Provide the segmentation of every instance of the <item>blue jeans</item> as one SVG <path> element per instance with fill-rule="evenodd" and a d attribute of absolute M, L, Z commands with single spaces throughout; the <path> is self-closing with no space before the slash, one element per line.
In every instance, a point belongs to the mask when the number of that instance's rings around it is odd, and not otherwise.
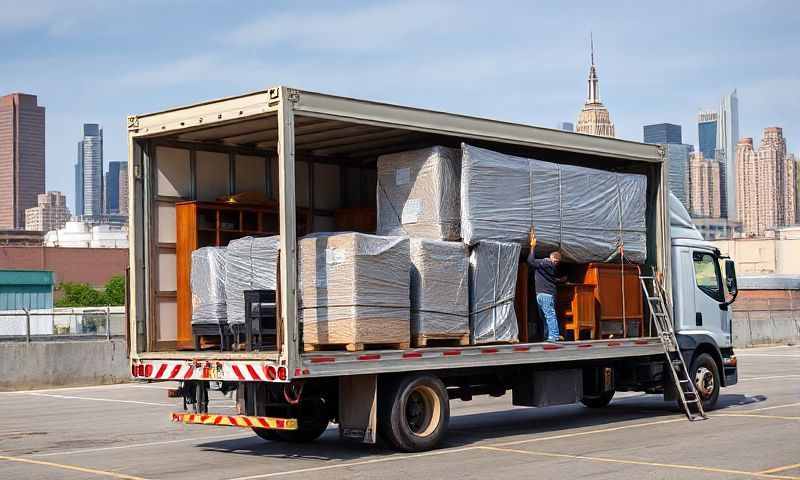
<path fill-rule="evenodd" d="M 558 341 L 559 337 L 559 328 L 555 310 L 554 298 L 553 295 L 544 293 L 537 293 L 536 298 L 541 316 L 544 318 L 547 329 L 547 335 L 546 340 L 553 342 Z"/>

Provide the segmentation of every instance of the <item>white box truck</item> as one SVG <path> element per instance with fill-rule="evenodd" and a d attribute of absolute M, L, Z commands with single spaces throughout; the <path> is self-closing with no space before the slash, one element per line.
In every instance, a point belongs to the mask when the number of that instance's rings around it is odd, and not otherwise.
<path fill-rule="evenodd" d="M 450 398 L 469 400 L 475 395 L 512 393 L 516 405 L 541 406 L 581 402 L 590 407 L 606 406 L 616 390 L 662 393 L 670 400 L 677 395 L 662 341 L 649 324 L 644 337 L 541 343 L 527 343 L 357 351 L 303 352 L 297 302 L 297 210 L 309 211 L 311 231 L 331 231 L 335 209 L 374 206 L 377 156 L 436 145 L 458 148 L 462 142 L 530 158 L 647 176 L 647 263 L 642 269 L 658 272 L 664 301 L 691 379 L 706 408 L 712 408 L 722 387 L 736 384 L 737 372 L 728 307 L 736 292 L 734 264 L 701 239 L 680 205 L 675 205 L 671 223 L 667 160 L 660 146 L 559 131 L 514 123 L 328 95 L 280 86 L 258 92 L 147 114 L 129 116 L 130 251 L 129 330 L 131 373 L 136 379 L 181 382 L 180 392 L 192 412 L 173 413 L 173 421 L 252 428 L 258 436 L 277 441 L 312 441 L 332 422 L 338 423 L 341 437 L 374 443 L 378 434 L 400 450 L 417 451 L 436 447 L 447 432 Z M 246 190 L 259 190 L 279 208 L 278 337 L 275 348 L 255 351 L 183 350 L 176 349 L 176 203 L 185 200 L 208 200 Z M 236 390 L 238 415 L 223 415 L 208 412 L 208 389 Z"/>

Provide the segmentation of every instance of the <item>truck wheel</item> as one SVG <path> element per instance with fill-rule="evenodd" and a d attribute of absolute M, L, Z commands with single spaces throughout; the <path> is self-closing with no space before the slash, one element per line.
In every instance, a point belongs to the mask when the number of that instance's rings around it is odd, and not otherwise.
<path fill-rule="evenodd" d="M 604 392 L 598 395 L 585 396 L 581 399 L 581 403 L 587 407 L 592 408 L 603 408 L 609 405 L 616 391 L 612 390 L 607 392 Z"/>
<path fill-rule="evenodd" d="M 283 441 L 293 443 L 306 443 L 314 441 L 322 435 L 326 430 L 329 424 L 329 418 L 325 401 L 319 397 L 311 397 L 302 401 L 297 415 L 298 419 L 298 428 L 295 430 L 278 430 L 258 428 L 253 428 L 253 431 L 260 437 L 269 441 Z"/>
<path fill-rule="evenodd" d="M 695 387 L 703 403 L 704 410 L 711 411 L 716 405 L 720 391 L 720 375 L 716 363 L 709 354 L 704 353 L 697 356 L 692 362 L 689 372 L 690 380 L 694 381 Z"/>
<path fill-rule="evenodd" d="M 381 390 L 379 405 L 379 433 L 396 449 L 408 452 L 426 451 L 436 447 L 445 436 L 450 415 L 448 392 L 439 377 L 427 374 L 411 374 L 391 383 Z"/>
<path fill-rule="evenodd" d="M 253 431 L 260 437 L 265 440 L 270 441 L 280 441 L 281 439 L 277 434 L 275 430 L 262 428 L 252 428 Z"/>

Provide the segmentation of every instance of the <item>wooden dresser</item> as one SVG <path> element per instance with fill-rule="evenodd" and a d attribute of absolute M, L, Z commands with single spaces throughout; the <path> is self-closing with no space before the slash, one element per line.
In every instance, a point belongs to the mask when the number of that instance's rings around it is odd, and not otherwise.
<path fill-rule="evenodd" d="M 638 265 L 613 263 L 590 263 L 586 267 L 582 283 L 594 286 L 594 296 L 598 306 L 597 317 L 600 338 L 605 338 L 612 335 L 616 337 L 635 337 L 642 336 L 644 316 L 642 291 L 639 279 L 640 269 Z"/>
<path fill-rule="evenodd" d="M 279 230 L 279 211 L 276 203 L 268 203 L 255 205 L 221 202 L 186 201 L 176 203 L 176 264 L 177 302 L 177 349 L 194 349 L 191 326 L 192 311 L 191 288 L 191 255 L 194 250 L 207 246 L 225 246 L 232 240 L 247 236 L 260 236 L 277 235 Z M 298 235 L 303 235 L 310 231 L 311 212 L 299 208 L 297 225 Z"/>

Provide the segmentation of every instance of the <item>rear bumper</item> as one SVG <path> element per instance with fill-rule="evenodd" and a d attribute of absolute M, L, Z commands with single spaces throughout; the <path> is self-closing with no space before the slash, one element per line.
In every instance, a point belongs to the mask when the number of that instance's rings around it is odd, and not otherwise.
<path fill-rule="evenodd" d="M 259 428 L 277 430 L 297 430 L 298 426 L 296 419 L 288 419 L 282 418 L 236 415 L 204 414 L 186 413 L 180 412 L 171 414 L 171 421 L 177 423 L 239 427 L 248 428 Z"/>

